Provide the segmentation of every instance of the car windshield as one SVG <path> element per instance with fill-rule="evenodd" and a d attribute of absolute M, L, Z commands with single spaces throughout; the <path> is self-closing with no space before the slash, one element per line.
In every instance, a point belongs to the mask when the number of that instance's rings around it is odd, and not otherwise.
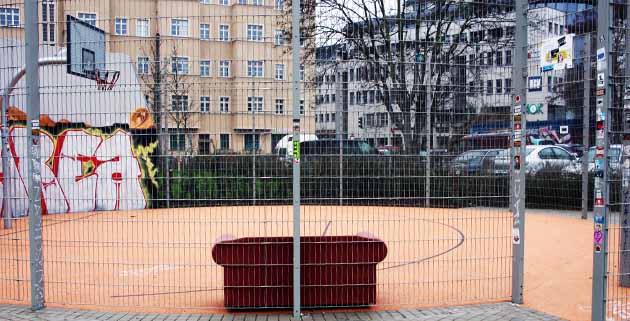
<path fill-rule="evenodd" d="M 618 148 L 609 148 L 609 157 L 611 160 L 615 160 L 619 159 L 620 153 L 621 150 Z M 595 157 L 596 149 L 593 147 L 589 148 L 588 157 L 589 162 L 593 162 Z"/>

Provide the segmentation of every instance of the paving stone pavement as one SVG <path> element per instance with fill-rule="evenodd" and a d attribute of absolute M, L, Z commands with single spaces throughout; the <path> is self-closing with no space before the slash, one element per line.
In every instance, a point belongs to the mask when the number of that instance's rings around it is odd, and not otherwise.
<path fill-rule="evenodd" d="M 317 312 L 311 313 L 304 316 L 303 321 L 366 321 L 370 320 L 379 321 L 391 320 L 396 321 L 430 320 L 451 321 L 493 321 L 497 320 L 518 321 L 554 321 L 562 319 L 509 303 L 490 304 L 437 308 L 384 311 L 335 313 Z M 293 320 L 289 314 L 277 314 L 273 315 L 265 314 L 256 315 L 251 314 L 210 315 L 188 314 L 155 314 L 74 310 L 49 308 L 33 313 L 28 306 L 0 305 L 0 321 L 7 321 L 132 321 L 229 321 L 245 320 L 268 321 L 288 321 Z"/>

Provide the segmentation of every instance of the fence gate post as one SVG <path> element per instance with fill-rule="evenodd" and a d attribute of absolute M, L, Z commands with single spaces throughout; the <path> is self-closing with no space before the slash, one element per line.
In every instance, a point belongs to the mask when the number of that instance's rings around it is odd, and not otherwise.
<path fill-rule="evenodd" d="M 31 289 L 31 303 L 33 311 L 44 308 L 43 262 L 42 249 L 41 184 L 41 169 L 39 140 L 40 140 L 39 130 L 40 108 L 39 77 L 38 65 L 39 55 L 38 8 L 38 0 L 25 0 L 25 35 L 26 39 L 25 54 L 27 97 L 27 122 L 28 174 L 29 216 L 29 246 Z"/>
<path fill-rule="evenodd" d="M 630 216 L 630 168 L 625 165 L 626 163 L 630 164 L 630 68 L 624 68 L 624 80 L 625 84 L 623 98 L 623 114 L 622 118 L 623 126 L 623 138 L 622 159 L 621 164 L 623 164 L 622 171 L 622 185 L 620 198 L 621 208 L 619 227 L 619 231 L 620 235 L 619 240 L 619 286 L 624 287 L 630 287 L 630 231 L 628 231 Z M 625 25 L 625 50 L 623 54 L 625 55 L 625 61 L 630 61 L 630 27 Z M 630 12 L 630 1 L 627 1 L 626 15 Z M 626 17 L 626 21 L 630 21 L 630 17 Z"/>
<path fill-rule="evenodd" d="M 293 137 L 292 141 L 293 147 L 293 229 L 293 319 L 301 319 L 301 301 L 300 292 L 301 288 L 300 271 L 300 207 L 301 203 L 300 172 L 300 134 L 301 130 L 300 125 L 301 121 L 300 108 L 300 68 L 301 64 L 300 45 L 300 6 L 301 2 L 293 0 L 292 3 L 292 81 L 293 133 Z"/>
<path fill-rule="evenodd" d="M 512 236 L 513 251 L 512 274 L 512 303 L 523 304 L 524 245 L 525 201 L 525 176 L 526 166 L 525 162 L 526 138 L 526 118 L 525 114 L 526 100 L 526 82 L 528 61 L 527 50 L 527 15 L 528 3 L 524 0 L 516 0 L 515 5 L 516 20 L 515 31 L 515 62 L 512 74 L 512 81 L 514 93 L 514 103 L 512 120 L 513 128 L 513 144 L 511 164 L 513 177 L 511 190 L 513 194 L 511 198 L 512 202 L 513 225 Z"/>
<path fill-rule="evenodd" d="M 606 1 L 599 1 L 597 9 L 597 46 L 596 123 L 596 142 L 594 196 L 593 272 L 592 285 L 592 320 L 606 320 L 606 300 L 605 296 L 607 285 L 608 229 L 608 207 L 609 201 L 608 164 L 609 139 L 608 135 L 611 117 L 607 117 L 610 100 L 611 84 L 609 77 L 613 59 L 611 52 L 610 36 L 612 33 L 610 29 L 610 3 Z"/>

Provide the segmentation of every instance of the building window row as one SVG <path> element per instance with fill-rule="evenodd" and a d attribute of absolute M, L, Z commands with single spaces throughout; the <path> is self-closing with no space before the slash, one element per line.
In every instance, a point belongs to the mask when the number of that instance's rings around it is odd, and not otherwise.
<path fill-rule="evenodd" d="M 334 122 L 336 121 L 335 113 L 321 113 L 315 115 L 315 122 L 319 123 L 323 123 Z"/>
<path fill-rule="evenodd" d="M 264 0 L 235 0 L 237 4 L 242 5 L 246 5 L 250 4 L 256 6 L 264 6 L 265 4 Z M 284 0 L 275 0 L 275 4 L 274 6 L 276 10 L 282 10 L 284 7 Z M 230 5 L 230 1 L 228 0 L 217 0 L 217 4 L 225 6 Z M 200 4 L 208 5 L 212 4 L 212 0 L 199 0 Z"/>

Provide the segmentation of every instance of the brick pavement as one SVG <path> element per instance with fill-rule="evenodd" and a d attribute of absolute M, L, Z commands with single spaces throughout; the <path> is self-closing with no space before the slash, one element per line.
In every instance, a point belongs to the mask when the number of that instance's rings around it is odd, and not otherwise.
<path fill-rule="evenodd" d="M 436 308 L 387 311 L 335 313 L 317 312 L 305 316 L 304 321 L 362 321 L 366 320 L 383 321 L 387 320 L 398 321 L 429 320 L 452 321 L 492 321 L 496 320 L 521 321 L 554 321 L 562 319 L 509 303 L 490 304 Z M 245 314 L 215 315 L 183 314 L 157 314 L 110 312 L 49 308 L 36 312 L 31 312 L 28 306 L 0 305 L 0 320 L 5 321 L 149 321 L 233 321 L 241 320 L 272 321 L 288 321 L 292 318 L 287 314 L 265 315 Z"/>

